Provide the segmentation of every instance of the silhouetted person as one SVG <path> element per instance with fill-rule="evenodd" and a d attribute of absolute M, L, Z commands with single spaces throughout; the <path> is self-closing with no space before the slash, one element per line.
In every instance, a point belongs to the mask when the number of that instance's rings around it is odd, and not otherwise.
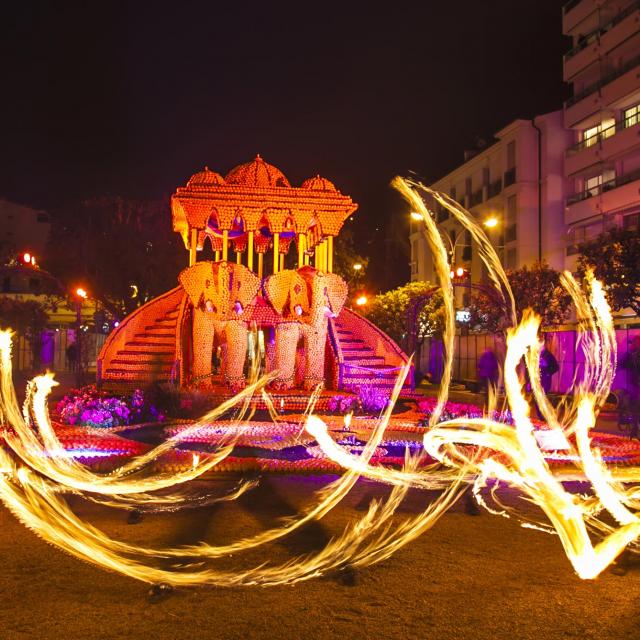
<path fill-rule="evenodd" d="M 497 358 L 494 352 L 487 348 L 480 357 L 477 364 L 478 377 L 481 383 L 485 396 L 485 406 L 489 406 L 489 390 L 490 386 L 496 389 L 499 378 L 499 367 Z"/>
<path fill-rule="evenodd" d="M 66 352 L 67 368 L 71 371 L 76 371 L 77 367 L 78 354 L 77 349 L 77 345 L 74 343 L 72 343 L 67 346 Z"/>

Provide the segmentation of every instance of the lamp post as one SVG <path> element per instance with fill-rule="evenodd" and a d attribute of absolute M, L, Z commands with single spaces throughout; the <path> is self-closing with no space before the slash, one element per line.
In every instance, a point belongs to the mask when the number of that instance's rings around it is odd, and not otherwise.
<path fill-rule="evenodd" d="M 76 357 L 77 361 L 76 374 L 76 383 L 79 388 L 84 384 L 83 360 L 82 347 L 82 306 L 84 301 L 88 295 L 86 289 L 79 287 L 74 290 L 75 297 L 76 315 Z"/>

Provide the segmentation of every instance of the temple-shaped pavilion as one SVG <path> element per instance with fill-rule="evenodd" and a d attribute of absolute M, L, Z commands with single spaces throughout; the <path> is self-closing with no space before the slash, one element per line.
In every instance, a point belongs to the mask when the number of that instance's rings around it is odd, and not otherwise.
<path fill-rule="evenodd" d="M 198 268 L 211 269 L 217 284 L 209 285 L 209 275 L 205 286 L 221 286 L 220 274 L 239 287 L 235 272 L 258 284 L 249 305 L 242 305 L 241 320 L 258 331 L 267 369 L 275 367 L 268 349 L 283 322 L 297 322 L 296 318 L 287 321 L 268 299 L 267 282 L 285 271 L 300 282 L 332 273 L 334 241 L 345 221 L 358 208 L 352 199 L 338 191 L 332 182 L 320 176 L 309 178 L 298 187 L 292 186 L 280 170 L 257 156 L 253 161 L 234 167 L 225 177 L 207 167 L 191 176 L 186 185 L 178 188 L 171 199 L 173 229 L 180 234 L 189 254 L 188 271 Z M 183 386 L 195 385 L 194 353 L 203 357 L 194 337 L 194 318 L 201 318 L 204 301 L 194 302 L 183 286 L 178 286 L 134 311 L 109 336 L 97 358 L 98 383 L 110 385 L 144 386 L 156 382 L 170 382 Z M 341 303 L 340 314 L 325 321 L 326 342 L 323 364 L 325 387 L 352 391 L 363 384 L 392 388 L 399 370 L 409 360 L 393 340 L 367 320 Z M 213 260 L 198 260 L 209 242 Z M 304 346 L 292 344 L 299 362 Z M 296 286 L 296 295 L 307 295 Z M 325 280 L 335 282 L 336 276 L 327 276 Z"/>
<path fill-rule="evenodd" d="M 350 197 L 342 195 L 329 180 L 318 176 L 305 180 L 300 187 L 292 187 L 282 172 L 266 162 L 258 155 L 253 161 L 234 168 L 224 178 L 207 167 L 192 176 L 185 187 L 178 188 L 171 200 L 174 230 L 180 233 L 189 254 L 190 265 L 195 263 L 198 251 L 208 239 L 218 261 L 231 259 L 257 272 L 259 277 L 263 278 L 265 254 L 270 253 L 271 272 L 276 273 L 289 265 L 286 259 L 293 241 L 297 249 L 297 267 L 312 264 L 318 269 L 331 273 L 333 269 L 333 239 L 338 235 L 345 219 L 358 208 Z"/>

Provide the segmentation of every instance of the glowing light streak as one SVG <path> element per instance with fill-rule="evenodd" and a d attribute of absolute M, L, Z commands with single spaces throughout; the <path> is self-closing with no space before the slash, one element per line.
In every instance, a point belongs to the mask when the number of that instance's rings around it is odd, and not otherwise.
<path fill-rule="evenodd" d="M 433 253 L 445 303 L 445 366 L 442 386 L 423 441 L 424 450 L 446 467 L 417 468 L 421 458 L 407 452 L 402 469 L 389 469 L 369 464 L 383 436 L 408 369 L 398 378 L 392 398 L 363 449 L 357 457 L 334 441 L 322 419 L 312 414 L 321 388 L 314 390 L 304 415 L 304 428 L 315 437 L 322 452 L 347 470 L 343 476 L 317 494 L 317 503 L 296 520 L 290 520 L 246 539 L 219 546 L 203 543 L 181 548 L 151 548 L 117 541 L 75 516 L 62 496 L 68 491 L 111 506 L 162 511 L 197 503 L 183 492 L 158 497 L 152 493 L 194 479 L 226 458 L 242 431 L 252 393 L 261 392 L 276 425 L 279 415 L 264 387 L 270 378 L 259 378 L 256 358 L 247 388 L 168 440 L 105 475 L 95 474 L 63 449 L 47 414 L 47 397 L 55 383 L 51 374 L 36 377 L 29 385 L 22 413 L 11 381 L 10 333 L 0 332 L 0 416 L 7 425 L 3 438 L 15 457 L 0 447 L 0 499 L 23 523 L 45 539 L 77 557 L 140 580 L 181 585 L 285 584 L 307 579 L 346 565 L 363 566 L 382 560 L 430 528 L 460 496 L 465 482 L 472 482 L 476 500 L 493 513 L 518 516 L 524 526 L 557 533 L 566 554 L 580 578 L 595 578 L 626 546 L 635 544 L 640 532 L 637 513 L 640 490 L 624 488 L 624 482 L 640 482 L 640 469 L 608 470 L 599 451 L 592 449 L 589 433 L 594 426 L 597 409 L 609 393 L 616 362 L 616 347 L 611 316 L 600 284 L 588 273 L 588 298 L 568 272 L 561 279 L 576 305 L 581 327 L 579 343 L 586 357 L 584 379 L 577 381 L 573 401 L 568 400 L 561 421 L 546 397 L 539 381 L 541 343 L 538 338 L 539 320 L 527 310 L 516 326 L 513 297 L 494 248 L 471 216 L 451 199 L 418 184 L 396 178 L 395 184 L 424 222 L 427 239 Z M 505 392 L 515 426 L 487 418 L 460 418 L 439 423 L 451 377 L 455 323 L 452 285 L 445 247 L 419 191 L 437 200 L 474 237 L 497 293 L 504 298 L 513 323 L 508 332 L 504 371 Z M 329 513 L 350 492 L 360 475 L 393 485 L 387 501 L 372 501 L 368 512 L 318 552 L 277 565 L 261 565 L 244 570 L 217 571 L 202 562 L 270 543 Z M 191 454 L 184 470 L 174 474 L 150 472 L 148 468 L 202 427 L 239 405 L 234 429 L 214 455 Z M 570 445 L 566 457 L 576 460 L 577 471 L 556 473 L 550 469 L 537 439 L 517 369 L 524 357 L 535 398 L 549 425 L 553 439 Z M 422 513 L 399 523 L 391 520 L 409 487 L 445 489 Z M 540 508 L 550 522 L 537 522 L 500 503 L 498 483 L 507 483 Z M 562 484 L 571 475 L 590 481 L 593 496 L 569 494 Z M 233 500 L 255 485 L 242 483 L 229 495 L 207 500 Z M 614 527 L 599 519 L 598 514 L 606 509 L 618 524 Z M 491 508 L 481 493 L 487 487 L 498 508 Z M 588 532 L 596 532 L 603 538 L 594 545 Z M 169 568 L 157 568 L 156 563 L 170 559 Z M 352 418 L 344 416 L 346 430 Z"/>

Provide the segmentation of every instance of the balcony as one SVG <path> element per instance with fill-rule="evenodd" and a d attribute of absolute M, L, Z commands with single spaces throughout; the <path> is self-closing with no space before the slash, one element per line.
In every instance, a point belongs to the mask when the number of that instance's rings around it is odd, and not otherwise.
<path fill-rule="evenodd" d="M 572 30 L 596 10 L 597 7 L 602 4 L 601 0 L 569 0 L 563 7 L 563 34 L 570 34 Z"/>
<path fill-rule="evenodd" d="M 441 206 L 442 205 L 437 205 L 436 214 L 436 220 L 439 224 L 447 220 L 449 216 L 448 210 Z"/>
<path fill-rule="evenodd" d="M 615 16 L 609 22 L 580 38 L 579 43 L 564 55 L 563 77 L 564 81 L 568 82 L 590 64 L 605 56 L 620 44 L 634 35 L 638 30 L 638 16 L 640 12 L 640 0 L 636 1 Z"/>
<path fill-rule="evenodd" d="M 571 128 L 576 124 L 596 112 L 608 106 L 637 89 L 638 71 L 640 64 L 640 56 L 636 56 L 620 67 L 610 72 L 599 80 L 565 101 L 564 106 L 564 123 L 566 128 Z"/>
<path fill-rule="evenodd" d="M 481 189 L 473 193 L 469 196 L 469 207 L 472 207 L 482 203 L 483 199 L 483 190 Z"/>
<path fill-rule="evenodd" d="M 487 196 L 487 200 L 500 194 L 502 190 L 502 179 L 499 179 L 488 185 Z"/>
<path fill-rule="evenodd" d="M 503 183 L 505 188 L 515 183 L 516 181 L 516 167 L 512 167 L 505 172 L 503 178 Z"/>
<path fill-rule="evenodd" d="M 638 134 L 640 134 L 640 124 L 637 117 L 632 117 L 626 120 L 622 120 L 595 135 L 568 148 L 565 157 L 565 175 L 576 175 L 599 162 L 604 162 L 620 156 L 630 149 L 638 145 L 639 141 Z"/>
<path fill-rule="evenodd" d="M 565 215 L 565 224 L 572 224 L 578 221 L 601 214 L 620 210 L 627 206 L 637 204 L 640 200 L 638 190 L 638 181 L 640 181 L 640 169 L 617 177 L 602 184 L 570 196 L 566 201 L 567 209 Z"/>

